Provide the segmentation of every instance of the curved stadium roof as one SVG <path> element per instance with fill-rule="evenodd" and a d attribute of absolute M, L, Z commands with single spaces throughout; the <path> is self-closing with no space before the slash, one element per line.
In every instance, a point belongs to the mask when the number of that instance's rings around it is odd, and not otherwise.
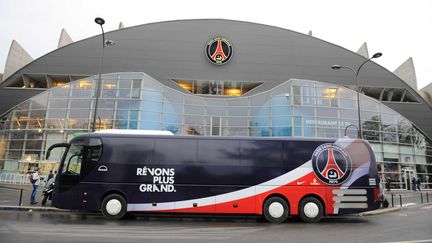
<path fill-rule="evenodd" d="M 339 85 L 350 86 L 355 84 L 354 74 L 346 70 L 333 71 L 330 67 L 335 64 L 357 67 L 367 59 L 346 49 L 311 36 L 276 27 L 253 23 L 229 20 L 204 19 L 202 20 L 183 20 L 154 23 L 125 28 L 106 33 L 106 38 L 114 40 L 117 44 L 114 48 L 105 48 L 102 73 L 127 72 L 144 72 L 168 86 L 181 89 L 170 80 L 175 79 L 198 80 L 224 80 L 265 82 L 255 90 L 254 93 L 263 92 L 291 78 L 322 81 Z M 95 36 L 71 44 L 47 54 L 20 69 L 0 84 L 0 115 L 21 102 L 43 91 L 39 89 L 12 89 L 7 87 L 24 75 L 54 75 L 89 76 L 98 74 L 101 42 L 100 36 Z M 432 109 L 417 92 L 391 72 L 373 62 L 368 62 L 358 76 L 362 87 L 368 87 L 404 89 L 411 93 L 418 102 L 405 103 L 401 102 L 384 102 L 388 106 L 409 119 L 428 137 L 432 138 Z M 204 50 L 207 41 L 212 37 L 221 35 L 228 38 L 234 46 L 234 53 L 230 62 L 222 66 L 215 66 L 207 60 Z"/>

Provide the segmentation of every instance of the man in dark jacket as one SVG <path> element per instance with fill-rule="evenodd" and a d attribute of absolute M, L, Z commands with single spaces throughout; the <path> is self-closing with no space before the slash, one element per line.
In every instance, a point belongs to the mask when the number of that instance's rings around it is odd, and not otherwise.
<path fill-rule="evenodd" d="M 416 181 L 416 184 L 418 191 L 421 191 L 421 179 L 418 177 Z"/>
<path fill-rule="evenodd" d="M 416 178 L 414 177 L 412 177 L 411 183 L 411 187 L 413 191 L 416 191 Z"/>

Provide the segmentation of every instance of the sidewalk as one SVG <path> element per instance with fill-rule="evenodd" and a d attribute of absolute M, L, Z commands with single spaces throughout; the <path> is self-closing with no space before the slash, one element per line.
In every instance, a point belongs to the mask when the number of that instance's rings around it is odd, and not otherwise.
<path fill-rule="evenodd" d="M 43 197 L 42 192 L 44 187 L 44 183 L 40 183 L 42 184 L 38 187 L 38 189 L 36 197 L 36 201 L 40 203 L 34 205 L 30 205 L 30 198 L 32 190 L 32 185 L 5 184 L 0 184 L 0 205 L 19 206 L 19 202 L 21 191 L 22 189 L 22 206 L 41 206 L 41 202 Z M 48 200 L 47 204 L 49 205 L 50 203 Z"/>

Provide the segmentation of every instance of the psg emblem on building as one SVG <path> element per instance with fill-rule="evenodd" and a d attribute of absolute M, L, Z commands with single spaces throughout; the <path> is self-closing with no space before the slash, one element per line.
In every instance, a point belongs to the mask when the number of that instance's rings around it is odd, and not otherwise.
<path fill-rule="evenodd" d="M 206 49 L 206 55 L 209 60 L 213 63 L 217 65 L 221 65 L 226 63 L 231 59 L 233 52 L 233 48 L 231 42 L 227 39 L 223 37 L 218 36 L 211 39 L 207 42 Z"/>

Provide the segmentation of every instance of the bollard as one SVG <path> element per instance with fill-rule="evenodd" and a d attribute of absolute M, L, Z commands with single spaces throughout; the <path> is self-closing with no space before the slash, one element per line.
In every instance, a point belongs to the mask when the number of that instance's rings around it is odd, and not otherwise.
<path fill-rule="evenodd" d="M 22 206 L 22 201 L 23 189 L 20 189 L 19 205 L 17 206 Z"/>
<path fill-rule="evenodd" d="M 421 197 L 421 204 L 425 203 L 423 201 L 423 195 L 424 194 L 420 193 Z"/>
<path fill-rule="evenodd" d="M 426 195 L 427 203 L 429 203 L 428 191 L 427 193 L 426 191 Z"/>
<path fill-rule="evenodd" d="M 400 206 L 401 210 L 403 210 L 402 203 L 402 198 L 400 194 L 399 196 L 400 202 Z"/>
<path fill-rule="evenodd" d="M 392 192 L 391 197 L 392 207 L 394 207 L 394 196 Z"/>

